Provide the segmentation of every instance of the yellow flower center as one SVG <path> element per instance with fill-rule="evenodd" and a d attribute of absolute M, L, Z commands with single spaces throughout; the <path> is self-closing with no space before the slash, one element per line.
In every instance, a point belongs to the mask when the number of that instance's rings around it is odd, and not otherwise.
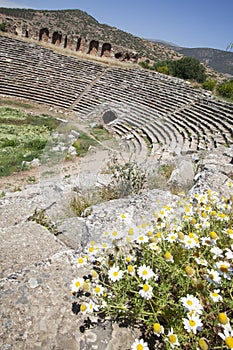
<path fill-rule="evenodd" d="M 190 307 L 193 303 L 191 300 L 188 300 L 187 303 Z"/>
<path fill-rule="evenodd" d="M 94 252 L 95 248 L 93 247 L 89 247 L 89 251 L 90 253 Z"/>
<path fill-rule="evenodd" d="M 113 276 L 116 277 L 118 276 L 118 271 L 114 271 L 116 272 L 113 272 Z"/>
<path fill-rule="evenodd" d="M 84 259 L 80 257 L 79 259 L 78 257 L 78 263 L 80 264 L 84 262 Z"/>
<path fill-rule="evenodd" d="M 130 265 L 127 267 L 128 271 L 129 272 L 133 272 L 134 271 L 134 267 L 131 265 Z"/>
<path fill-rule="evenodd" d="M 170 334 L 168 338 L 170 342 L 170 343 L 175 344 L 177 340 L 177 339 L 176 335 L 172 334 L 171 335 Z"/>
<path fill-rule="evenodd" d="M 218 297 L 220 295 L 218 293 L 214 292 L 212 292 L 212 296 L 214 297 Z"/>
<path fill-rule="evenodd" d="M 143 350 L 144 349 L 143 345 L 139 344 L 138 344 L 136 348 L 136 350 Z"/>
<path fill-rule="evenodd" d="M 133 235 L 134 233 L 134 229 L 133 228 L 129 228 L 128 233 L 128 235 Z"/>
<path fill-rule="evenodd" d="M 161 333 L 162 332 L 162 328 L 160 324 L 159 323 L 155 323 L 153 326 L 155 332 L 157 333 Z"/>
<path fill-rule="evenodd" d="M 87 308 L 88 307 L 84 304 L 81 304 L 80 309 L 81 311 L 85 311 Z"/>
<path fill-rule="evenodd" d="M 228 267 L 225 265 L 221 265 L 220 268 L 221 271 L 225 273 L 229 272 L 228 271 Z"/>
<path fill-rule="evenodd" d="M 228 322 L 228 318 L 225 313 L 219 313 L 218 315 L 218 319 L 221 324 L 226 325 Z"/>
<path fill-rule="evenodd" d="M 142 276 L 143 274 L 144 276 L 148 274 L 148 271 L 147 270 L 143 270 L 142 272 Z"/>
<path fill-rule="evenodd" d="M 117 234 L 117 231 L 113 231 L 112 234 L 113 236 L 117 236 L 118 232 Z"/>
<path fill-rule="evenodd" d="M 178 238 L 181 240 L 184 240 L 184 236 L 183 232 L 179 232 L 178 234 Z"/>
<path fill-rule="evenodd" d="M 89 287 L 88 283 L 84 282 L 82 288 L 83 286 L 83 288 L 86 292 L 89 288 Z"/>
<path fill-rule="evenodd" d="M 189 323 L 191 327 L 195 327 L 196 323 L 195 321 L 191 319 L 190 321 L 189 319 Z"/>
<path fill-rule="evenodd" d="M 233 337 L 230 336 L 226 338 L 225 341 L 226 345 L 231 349 L 233 348 Z"/>
<path fill-rule="evenodd" d="M 170 252 L 167 251 L 164 256 L 165 256 L 165 259 L 168 260 L 172 259 L 172 254 L 171 256 Z"/>
<path fill-rule="evenodd" d="M 149 237 L 153 236 L 153 232 L 152 231 L 148 231 L 147 235 L 148 233 L 148 237 Z"/>
<path fill-rule="evenodd" d="M 212 231 L 211 233 L 210 231 L 210 237 L 213 239 L 219 238 L 218 237 L 217 235 L 216 232 Z"/>
<path fill-rule="evenodd" d="M 98 277 L 98 273 L 94 270 L 92 272 L 92 276 L 93 278 L 97 278 Z"/>
<path fill-rule="evenodd" d="M 101 289 L 99 288 L 101 287 L 97 286 L 95 288 L 95 292 L 98 293 L 99 293 Z"/>
<path fill-rule="evenodd" d="M 145 284 L 143 286 L 143 290 L 146 292 L 150 291 L 149 290 L 149 285 Z"/>
<path fill-rule="evenodd" d="M 208 348 L 209 348 L 207 343 L 206 342 L 203 338 L 200 338 L 198 344 L 201 350 L 208 350 Z"/>

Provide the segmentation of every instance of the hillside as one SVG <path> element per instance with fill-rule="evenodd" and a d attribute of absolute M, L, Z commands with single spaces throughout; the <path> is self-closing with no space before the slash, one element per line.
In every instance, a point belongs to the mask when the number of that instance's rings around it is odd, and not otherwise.
<path fill-rule="evenodd" d="M 161 40 L 150 40 L 152 41 L 165 47 L 165 48 L 169 48 L 183 55 L 192 57 L 197 59 L 203 63 L 203 64 L 207 65 L 212 68 L 218 72 L 226 74 L 233 75 L 233 52 L 221 50 L 210 48 L 193 48 L 179 47 L 173 43 L 169 43 Z"/>
<path fill-rule="evenodd" d="M 184 55 L 194 57 L 192 58 L 196 58 L 199 60 L 203 63 L 211 67 L 217 71 L 225 74 L 229 74 L 233 76 L 233 52 L 228 52 L 221 50 L 214 49 L 208 48 L 174 48 L 176 51 Z"/>
<path fill-rule="evenodd" d="M 16 31 L 20 32 L 23 27 L 28 29 L 29 37 L 38 38 L 40 29 L 45 27 L 49 29 L 50 32 L 55 31 L 61 32 L 64 38 L 66 34 L 70 40 L 77 40 L 78 37 L 83 37 L 88 41 L 93 40 L 97 40 L 101 42 L 109 42 L 114 47 L 130 49 L 137 52 L 140 57 L 146 57 L 155 60 L 175 59 L 181 57 L 182 55 L 169 48 L 164 49 L 162 45 L 148 41 L 116 28 L 105 24 L 101 24 L 85 12 L 78 10 L 68 10 L 48 11 L 42 10 L 20 9 L 0 8 L 0 18 L 2 23 L 6 23 L 6 31 L 12 33 Z"/>

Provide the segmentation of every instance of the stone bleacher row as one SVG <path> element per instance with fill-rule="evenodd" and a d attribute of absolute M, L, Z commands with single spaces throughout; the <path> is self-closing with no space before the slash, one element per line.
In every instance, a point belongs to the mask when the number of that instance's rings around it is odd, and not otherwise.
<path fill-rule="evenodd" d="M 16 39 L 0 36 L 0 93 L 5 95 L 26 98 L 33 101 L 59 107 L 72 109 L 79 116 L 88 118 L 93 111 L 103 105 L 112 107 L 118 118 L 109 125 L 112 131 L 127 143 L 132 152 L 140 152 L 147 147 L 153 154 L 160 149 L 179 153 L 216 148 L 220 146 L 231 146 L 233 142 L 233 104 L 221 102 L 213 99 L 204 91 L 195 89 L 188 83 L 180 79 L 145 70 L 138 67 L 126 68 L 105 65 L 95 62 L 59 54 L 38 45 L 21 41 Z"/>

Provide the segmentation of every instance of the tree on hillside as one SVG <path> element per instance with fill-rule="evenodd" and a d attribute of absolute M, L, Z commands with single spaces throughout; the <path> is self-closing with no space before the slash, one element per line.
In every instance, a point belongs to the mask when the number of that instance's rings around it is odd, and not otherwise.
<path fill-rule="evenodd" d="M 173 61 L 171 66 L 172 74 L 173 75 L 180 78 L 194 80 L 201 83 L 204 82 L 206 78 L 205 69 L 204 65 L 198 60 L 194 58 L 190 57 L 184 57 L 179 60 Z"/>

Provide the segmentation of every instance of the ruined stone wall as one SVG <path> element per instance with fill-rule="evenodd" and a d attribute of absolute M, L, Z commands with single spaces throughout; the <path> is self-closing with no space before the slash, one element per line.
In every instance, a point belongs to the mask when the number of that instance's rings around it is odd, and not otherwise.
<path fill-rule="evenodd" d="M 36 28 L 32 25 L 30 21 L 22 19 L 7 16 L 0 14 L 0 23 L 6 22 L 6 30 L 7 32 L 20 37 L 24 37 L 35 40 L 42 41 L 46 43 L 50 43 L 62 48 L 66 48 L 74 51 L 100 57 L 106 57 L 114 59 L 121 61 L 129 61 L 137 63 L 139 58 L 137 53 L 131 50 L 124 49 L 108 42 L 100 42 L 97 37 L 90 40 L 86 38 L 78 35 L 76 37 L 63 33 L 59 30 L 55 30 L 47 27 Z"/>

